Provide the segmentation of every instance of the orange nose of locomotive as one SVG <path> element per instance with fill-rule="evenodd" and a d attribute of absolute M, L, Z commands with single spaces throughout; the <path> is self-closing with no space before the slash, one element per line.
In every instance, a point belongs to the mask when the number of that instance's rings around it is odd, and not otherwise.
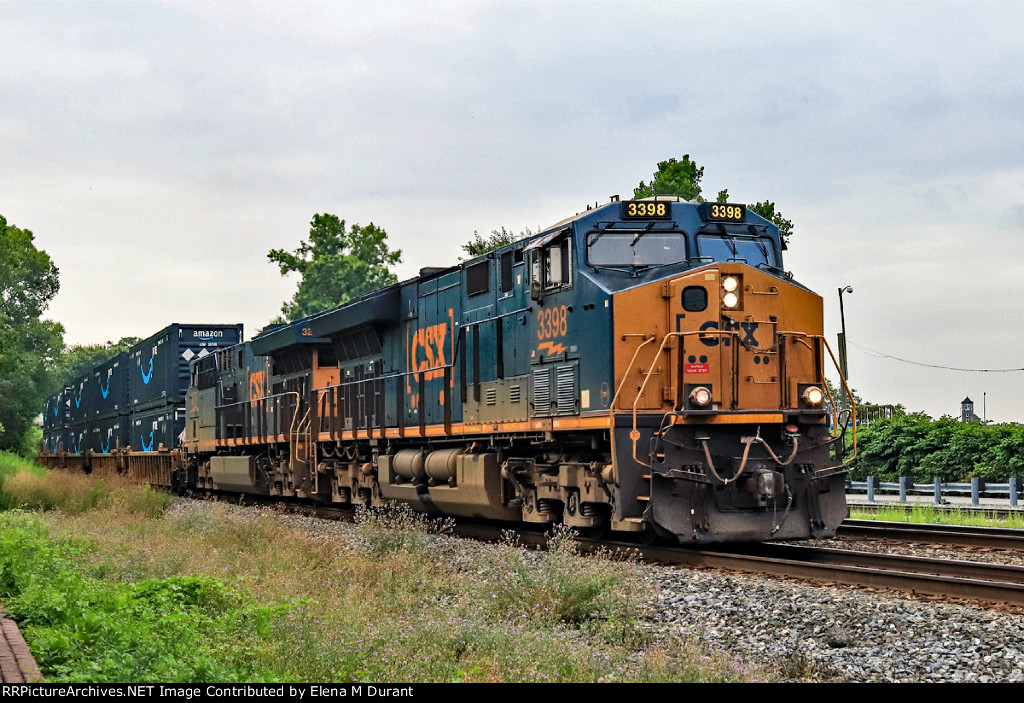
<path fill-rule="evenodd" d="M 739 263 L 722 263 L 708 266 L 666 281 L 618 293 L 615 297 L 616 341 L 616 371 L 624 389 L 616 409 L 643 412 L 678 412 L 694 418 L 742 414 L 769 415 L 763 421 L 782 421 L 782 414 L 799 413 L 807 420 L 816 415 L 823 418 L 823 379 L 822 300 L 816 294 L 758 269 Z"/>

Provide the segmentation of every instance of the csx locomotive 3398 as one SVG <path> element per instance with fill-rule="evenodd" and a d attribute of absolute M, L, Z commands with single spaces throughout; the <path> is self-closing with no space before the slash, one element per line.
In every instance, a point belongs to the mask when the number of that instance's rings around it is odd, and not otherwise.
<path fill-rule="evenodd" d="M 248 343 L 213 350 L 192 363 L 180 451 L 170 453 L 166 468 L 146 477 L 181 489 L 238 492 L 342 504 L 382 504 L 396 500 L 428 513 L 539 523 L 560 521 L 586 530 L 641 532 L 647 538 L 671 537 L 685 543 L 830 537 L 846 515 L 842 438 L 833 436 L 826 415 L 824 365 L 830 354 L 822 334 L 822 299 L 784 273 L 778 228 L 741 205 L 693 202 L 663 196 L 590 208 L 529 238 L 449 268 L 422 270 L 419 276 L 300 321 L 265 332 Z"/>

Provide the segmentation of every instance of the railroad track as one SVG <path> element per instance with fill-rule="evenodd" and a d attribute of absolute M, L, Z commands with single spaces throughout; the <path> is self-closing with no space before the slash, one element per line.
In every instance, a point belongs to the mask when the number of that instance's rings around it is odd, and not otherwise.
<path fill-rule="evenodd" d="M 889 539 L 910 542 L 924 542 L 939 544 L 1024 551 L 1024 530 L 1007 528 L 915 523 L 889 522 L 866 520 L 853 520 L 847 519 L 840 527 L 836 537 L 844 537 L 874 539 Z"/>
<path fill-rule="evenodd" d="M 966 599 L 1001 605 L 1024 606 L 1024 567 L 1018 566 L 814 547 L 799 545 L 763 543 L 727 549 L 699 550 L 674 547 L 637 547 L 645 559 L 694 567 L 718 568 L 747 573 L 788 577 L 938 596 Z"/>
<path fill-rule="evenodd" d="M 643 560 L 673 565 L 721 569 L 751 574 L 768 575 L 979 601 L 999 605 L 1024 606 L 1024 566 L 1019 566 L 827 548 L 779 543 L 765 543 L 704 549 L 675 546 L 649 546 L 631 542 L 589 539 L 580 537 L 583 550 L 620 549 L 639 555 Z M 497 540 L 509 526 L 459 521 L 454 530 L 460 536 L 483 540 Z M 291 506 L 295 511 L 336 519 L 349 517 L 352 510 L 306 506 Z M 965 535 L 976 529 L 938 525 L 913 533 L 929 535 L 933 539 L 951 538 L 958 530 Z M 546 543 L 546 536 L 540 528 L 530 529 L 517 530 L 521 543 L 540 546 Z M 922 526 L 903 523 L 882 523 L 883 531 L 893 525 L 910 532 Z"/>

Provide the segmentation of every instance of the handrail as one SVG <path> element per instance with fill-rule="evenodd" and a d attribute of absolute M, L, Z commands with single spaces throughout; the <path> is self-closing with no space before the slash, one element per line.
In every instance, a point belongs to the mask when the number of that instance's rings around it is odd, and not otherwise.
<path fill-rule="evenodd" d="M 658 350 L 652 359 L 656 360 L 664 350 L 669 338 L 675 337 L 677 338 L 691 335 L 714 336 L 723 337 L 727 336 L 736 337 L 738 342 L 739 332 L 734 330 L 694 330 L 685 332 L 679 331 L 666 333 Z M 638 463 L 649 468 L 651 464 L 641 461 L 637 456 L 637 445 L 640 435 L 637 426 L 637 405 L 645 390 L 651 375 L 647 374 L 643 381 L 632 406 L 633 423 L 630 437 L 633 443 L 633 459 Z M 651 337 L 653 341 L 657 337 Z M 612 408 L 614 412 L 614 402 Z"/>
<path fill-rule="evenodd" d="M 853 431 L 853 454 L 841 464 L 845 467 L 857 457 L 856 429 L 856 405 L 853 399 L 853 395 L 839 369 L 839 365 L 824 335 L 793 331 L 777 331 L 777 339 L 786 336 L 817 340 L 822 342 L 839 374 L 842 385 L 849 398 L 852 411 Z M 693 330 L 684 332 L 680 331 L 664 333 L 660 347 L 652 359 L 656 360 L 660 356 L 670 338 L 683 338 L 694 335 L 706 337 L 733 337 L 739 345 L 739 332 L 735 330 Z M 637 426 L 638 404 L 646 389 L 650 374 L 644 376 L 644 380 L 639 389 L 632 405 L 632 429 L 630 435 L 633 445 L 633 459 L 639 464 L 650 468 L 650 464 L 640 459 L 637 454 L 637 447 L 640 436 Z M 610 406 L 610 413 L 613 429 L 614 425 L 615 404 L 626 381 L 633 369 L 640 351 L 646 345 L 656 340 L 656 334 L 638 346 L 625 372 Z M 827 384 L 823 383 L 826 393 L 832 398 L 831 394 L 828 390 Z M 824 382 L 824 368 L 818 369 Z M 836 405 L 833 401 L 833 413 Z M 677 382 L 682 383 L 681 377 Z"/>

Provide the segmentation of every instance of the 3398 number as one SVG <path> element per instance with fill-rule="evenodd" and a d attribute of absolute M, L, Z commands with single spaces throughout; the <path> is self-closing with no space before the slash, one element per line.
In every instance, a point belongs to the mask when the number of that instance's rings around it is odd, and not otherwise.
<path fill-rule="evenodd" d="M 745 209 L 743 205 L 738 205 L 715 203 L 711 203 L 709 213 L 711 219 L 737 221 L 742 221 L 745 217 Z"/>
<path fill-rule="evenodd" d="M 563 306 L 542 309 L 538 318 L 539 327 L 537 334 L 539 339 L 549 339 L 565 335 L 567 330 L 567 306 Z"/>
<path fill-rule="evenodd" d="M 626 217 L 648 218 L 655 217 L 663 218 L 668 216 L 668 204 L 663 202 L 629 202 L 625 204 L 625 213 Z"/>

